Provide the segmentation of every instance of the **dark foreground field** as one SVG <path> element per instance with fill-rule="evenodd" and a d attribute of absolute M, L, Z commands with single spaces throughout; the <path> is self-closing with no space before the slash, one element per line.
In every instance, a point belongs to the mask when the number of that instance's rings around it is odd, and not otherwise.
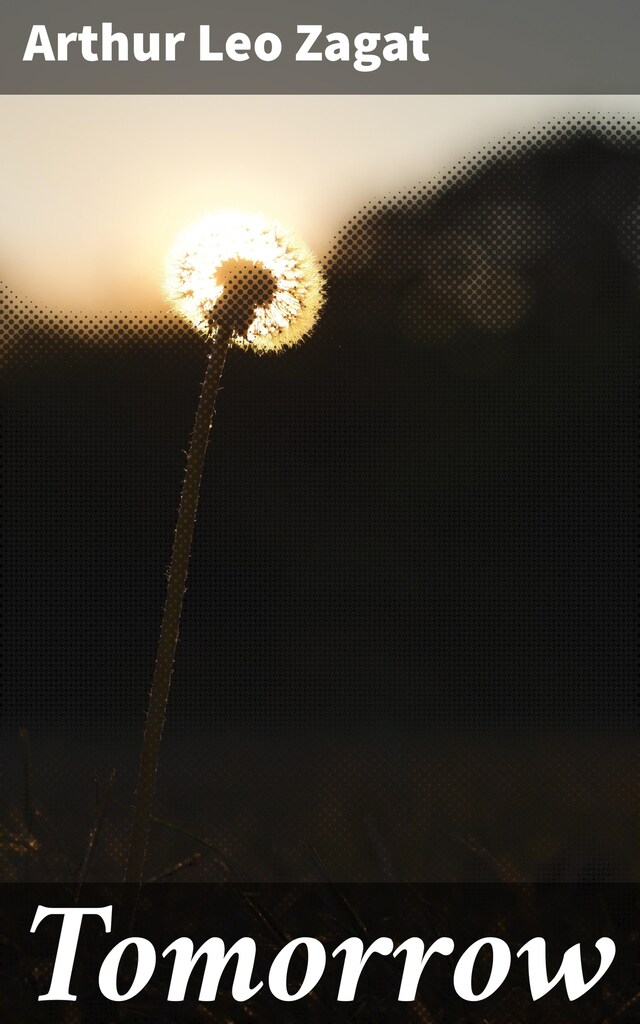
<path fill-rule="evenodd" d="M 248 881 L 510 881 L 637 881 L 637 743 L 633 737 L 519 739 L 406 735 L 357 737 L 285 736 L 268 738 L 251 733 L 217 736 L 212 733 L 180 741 L 169 737 L 160 769 L 156 824 L 152 839 L 148 877 L 156 877 L 175 865 L 189 862 L 172 877 L 175 881 L 224 880 L 229 873 Z M 104 810 L 104 821 L 86 876 L 89 880 L 121 881 L 130 802 L 135 784 L 135 744 L 107 740 L 83 744 L 69 740 L 56 745 L 35 735 L 31 740 L 32 772 L 31 788 L 33 847 L 6 841 L 2 867 L 5 880 L 67 881 L 78 877 L 98 808 Z M 6 783 L 2 819 L 16 835 L 25 830 L 24 766 L 18 740 L 5 741 Z M 103 799 L 113 768 L 117 775 L 104 804 Z"/>

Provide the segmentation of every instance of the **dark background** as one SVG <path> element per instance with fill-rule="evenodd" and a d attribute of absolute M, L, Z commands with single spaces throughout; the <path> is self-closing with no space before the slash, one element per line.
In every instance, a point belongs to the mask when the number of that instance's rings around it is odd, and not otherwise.
<path fill-rule="evenodd" d="M 301 836 L 304 793 L 292 801 L 286 826 L 276 818 L 286 787 L 313 785 L 321 834 L 350 878 L 362 875 L 361 855 L 341 831 L 345 820 L 367 820 L 367 845 L 379 863 L 402 818 L 407 849 L 424 824 L 460 805 L 460 834 L 484 800 L 478 830 L 495 812 L 503 823 L 491 840 L 508 850 L 556 836 L 542 873 L 628 872 L 633 750 L 638 707 L 637 386 L 640 283 L 640 142 L 634 124 L 575 122 L 533 134 L 454 169 L 442 180 L 365 208 L 344 228 L 327 262 L 328 302 L 319 324 L 303 347 L 274 359 L 233 351 L 226 366 L 203 488 L 168 721 L 163 801 L 210 823 L 226 800 L 232 817 L 240 806 L 265 815 L 259 828 L 243 822 L 252 873 L 256 845 L 278 846 L 263 831 Z M 10 751 L 17 727 L 29 727 L 44 786 L 89 803 L 95 766 L 118 762 L 125 805 L 152 671 L 184 456 L 206 359 L 203 342 L 169 314 L 146 324 L 113 313 L 87 321 L 55 320 L 5 293 L 3 721 Z M 514 810 L 536 802 L 536 837 L 514 839 Z M 437 873 L 454 855 L 440 851 L 430 863 L 397 855 L 412 871 Z M 610 852 L 595 854 L 583 830 L 609 834 Z M 7 772 L 9 804 L 18 787 L 17 751 Z M 561 820 L 580 792 L 580 826 Z M 465 859 L 453 872 L 474 872 Z"/>

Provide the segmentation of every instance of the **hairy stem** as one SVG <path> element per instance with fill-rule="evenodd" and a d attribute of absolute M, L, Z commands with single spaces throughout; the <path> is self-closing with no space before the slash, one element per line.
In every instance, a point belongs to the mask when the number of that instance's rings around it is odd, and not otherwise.
<path fill-rule="evenodd" d="M 154 674 L 149 699 L 147 718 L 141 754 L 130 846 L 125 881 L 136 884 L 142 881 L 150 829 L 160 749 L 173 669 L 201 482 L 210 431 L 215 412 L 215 404 L 230 339 L 219 331 L 212 343 L 207 369 L 197 410 L 187 461 L 186 470 L 174 538 L 169 577 Z"/>

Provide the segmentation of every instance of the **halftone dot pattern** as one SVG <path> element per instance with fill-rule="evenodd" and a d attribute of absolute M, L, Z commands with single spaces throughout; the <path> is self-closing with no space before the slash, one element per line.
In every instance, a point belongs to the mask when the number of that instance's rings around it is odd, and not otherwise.
<path fill-rule="evenodd" d="M 257 308 L 265 308 L 273 301 L 277 288 L 277 281 L 272 273 L 260 264 L 252 264 L 247 261 L 228 260 L 221 266 L 219 275 L 223 293 L 212 309 L 212 325 L 224 332 L 236 331 L 243 337 L 250 328 Z"/>
<path fill-rule="evenodd" d="M 72 347 L 76 356 L 86 360 L 95 357 L 96 352 L 108 349 L 111 355 L 132 347 L 158 347 L 169 353 L 175 347 L 198 343 L 202 348 L 205 338 L 199 338 L 185 328 L 175 313 L 160 314 L 151 313 L 143 320 L 137 320 L 124 313 L 98 316 L 75 316 L 44 308 L 37 308 L 28 300 L 3 286 L 1 304 L 3 315 L 3 361 L 5 372 L 17 371 L 23 366 L 32 367 L 40 362 L 51 363 L 68 356 L 68 346 Z"/>
<path fill-rule="evenodd" d="M 150 872 L 179 860 L 195 841 L 165 824 L 211 840 L 205 874 L 231 860 L 249 877 L 311 877 L 310 842 L 334 877 L 494 877 L 502 871 L 550 879 L 630 877 L 634 771 L 629 748 L 638 713 L 637 352 L 640 305 L 640 137 L 633 122 L 583 116 L 501 141 L 433 182 L 370 203 L 344 227 L 325 262 L 327 303 L 308 342 L 274 361 L 230 352 L 203 486 L 160 774 Z M 5 551 L 4 723 L 31 729 L 40 784 L 69 828 L 90 816 L 95 759 L 102 783 L 119 766 L 107 841 L 95 870 L 113 876 L 121 865 L 184 458 L 206 360 L 206 339 L 173 315 L 75 317 L 40 309 L 6 290 L 2 293 L 4 373 L 11 390 L 5 405 L 5 514 L 11 540 Z M 449 737 L 446 756 L 430 759 L 419 748 L 439 732 Z M 558 731 L 583 735 L 551 756 L 547 771 L 544 750 Z M 492 734 L 499 768 L 472 743 L 483 730 Z M 539 744 L 529 761 L 512 745 L 519 734 Z M 15 781 L 9 792 L 16 836 L 21 815 Z M 238 282 L 255 281 L 256 267 L 234 267 Z M 291 733 L 310 736 L 294 753 L 284 751 Z M 84 833 L 71 839 L 70 863 L 81 853 Z M 407 736 L 399 751 L 389 752 L 390 735 Z M 7 871 L 21 871 L 22 860 L 7 853 Z"/>
<path fill-rule="evenodd" d="M 639 273 L 638 234 L 640 213 L 634 158 L 638 151 L 638 130 L 636 122 L 616 117 L 605 119 L 584 115 L 535 129 L 487 148 L 477 157 L 455 166 L 442 179 L 366 205 L 347 225 L 333 249 L 331 265 L 339 279 L 344 275 L 348 287 L 362 280 L 366 291 L 375 277 L 378 287 L 377 300 L 372 307 L 370 294 L 353 294 L 351 322 L 354 328 L 385 330 L 392 324 L 396 335 L 424 345 L 454 345 L 471 327 L 497 335 L 513 332 L 536 314 L 550 282 L 545 275 L 560 256 L 576 260 L 589 258 L 572 247 L 582 230 L 606 229 L 617 234 L 617 243 L 626 250 Z M 575 180 L 573 194 L 562 189 L 562 151 L 579 148 L 584 143 L 583 181 Z M 538 161 L 542 146 L 555 153 L 560 171 L 553 204 L 549 203 L 549 186 L 553 184 L 554 160 Z M 619 159 L 600 172 L 594 141 L 617 152 Z M 402 245 L 402 259 L 398 259 L 398 244 Z"/>

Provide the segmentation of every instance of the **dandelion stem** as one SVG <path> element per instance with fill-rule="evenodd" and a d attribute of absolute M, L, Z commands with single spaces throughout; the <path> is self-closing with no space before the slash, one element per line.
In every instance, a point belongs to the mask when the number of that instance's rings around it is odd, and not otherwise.
<path fill-rule="evenodd" d="M 174 538 L 170 569 L 154 674 L 149 698 L 147 718 L 141 754 L 128 861 L 125 882 L 139 884 L 142 879 L 150 830 L 160 749 L 173 669 L 201 482 L 210 431 L 215 412 L 215 404 L 229 344 L 229 336 L 220 330 L 211 343 L 207 369 L 197 410 L 190 446 Z"/>

